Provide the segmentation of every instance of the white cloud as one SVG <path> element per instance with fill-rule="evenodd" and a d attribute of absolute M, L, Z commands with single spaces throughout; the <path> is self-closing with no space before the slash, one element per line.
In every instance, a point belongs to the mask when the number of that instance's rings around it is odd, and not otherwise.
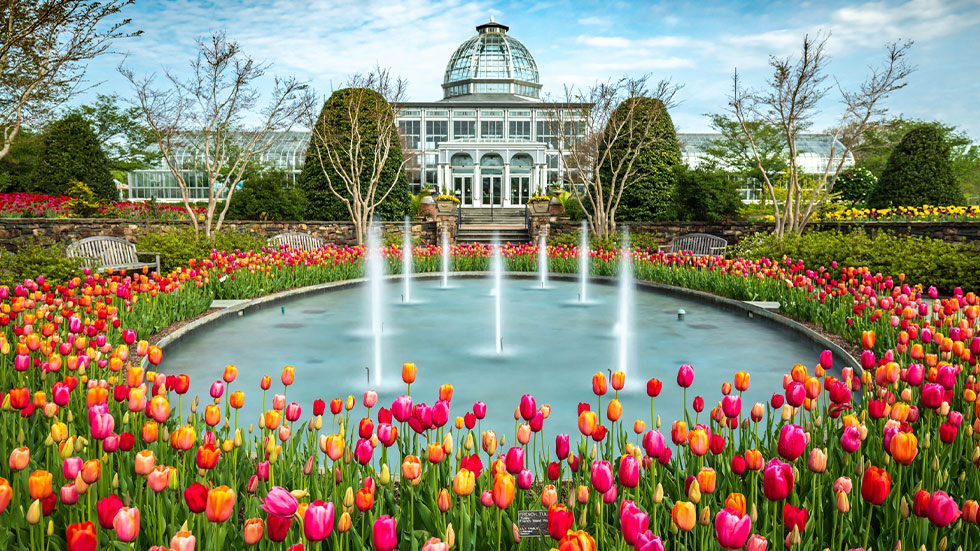
<path fill-rule="evenodd" d="M 589 16 L 577 19 L 579 24 L 585 26 L 593 26 L 604 27 L 612 25 L 611 19 L 607 17 Z"/>

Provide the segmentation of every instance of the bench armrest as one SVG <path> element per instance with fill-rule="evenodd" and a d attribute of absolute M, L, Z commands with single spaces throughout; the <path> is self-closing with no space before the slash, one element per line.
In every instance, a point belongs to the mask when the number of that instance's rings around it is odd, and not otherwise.
<path fill-rule="evenodd" d="M 161 260 L 160 262 L 161 253 L 153 251 L 136 251 L 137 256 L 140 255 L 154 255 L 155 259 L 156 271 L 159 273 L 161 269 Z"/>
<path fill-rule="evenodd" d="M 670 249 L 671 247 L 671 245 L 667 244 L 669 245 L 658 245 L 658 253 L 660 252 L 664 252 Z"/>

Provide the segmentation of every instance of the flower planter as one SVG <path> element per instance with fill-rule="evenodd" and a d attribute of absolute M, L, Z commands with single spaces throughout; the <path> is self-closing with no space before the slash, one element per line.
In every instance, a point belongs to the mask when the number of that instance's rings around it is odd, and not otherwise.
<path fill-rule="evenodd" d="M 454 213 L 457 209 L 457 203 L 450 201 L 442 200 L 437 202 L 438 212 L 442 214 L 447 214 Z"/>
<path fill-rule="evenodd" d="M 536 214 L 544 214 L 548 213 L 549 209 L 549 201 L 536 201 L 529 203 L 532 212 Z"/>

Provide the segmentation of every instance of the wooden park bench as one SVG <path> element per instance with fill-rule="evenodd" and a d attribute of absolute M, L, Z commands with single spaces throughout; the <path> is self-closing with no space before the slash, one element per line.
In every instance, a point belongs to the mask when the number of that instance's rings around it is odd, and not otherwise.
<path fill-rule="evenodd" d="M 727 248 L 727 240 L 710 234 L 698 233 L 691 233 L 674 238 L 668 245 L 662 245 L 658 247 L 658 252 L 679 253 L 683 251 L 689 251 L 695 256 L 715 256 L 724 255 Z"/>
<path fill-rule="evenodd" d="M 93 236 L 72 243 L 67 249 L 67 257 L 82 259 L 85 267 L 99 271 L 116 271 L 125 269 L 132 270 L 148 267 L 159 273 L 160 269 L 160 252 L 153 252 L 137 251 L 135 244 L 121 238 L 106 236 Z M 138 255 L 155 255 L 155 262 L 140 262 Z"/>
<path fill-rule="evenodd" d="M 301 248 L 308 251 L 321 248 L 324 242 L 319 238 L 309 234 L 300 232 L 286 232 L 274 236 L 267 241 L 269 245 L 279 248 L 286 244 L 293 250 Z"/>

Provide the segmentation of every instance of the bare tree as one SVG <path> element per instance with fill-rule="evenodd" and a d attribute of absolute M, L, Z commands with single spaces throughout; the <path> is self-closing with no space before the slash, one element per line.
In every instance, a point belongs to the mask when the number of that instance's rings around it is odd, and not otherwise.
<path fill-rule="evenodd" d="M 186 176 L 200 174 L 206 178 L 208 203 L 204 221 L 204 234 L 209 238 L 221 228 L 235 192 L 249 164 L 268 151 L 314 107 L 315 97 L 304 84 L 293 77 L 275 77 L 271 97 L 266 106 L 255 112 L 259 97 L 255 82 L 265 75 L 270 65 L 260 63 L 241 51 L 238 42 L 228 40 L 223 31 L 198 40 L 199 55 L 191 62 L 189 78 L 184 79 L 169 71 L 165 74 L 170 86 L 164 88 L 152 88 L 155 76 L 137 77 L 131 69 L 120 65 L 119 70 L 132 84 L 136 97 L 135 103 L 140 109 L 160 150 L 163 159 L 177 183 L 186 209 L 196 232 L 200 231 L 197 217 L 190 204 L 190 187 Z M 224 199 L 224 205 L 215 222 L 214 218 L 219 199 Z M 182 159 L 189 153 L 194 158 L 190 164 Z M 258 124 L 249 124 L 251 118 L 258 119 Z"/>
<path fill-rule="evenodd" d="M 0 4 L 0 126 L 3 136 L 0 145 L 0 159 L 5 156 L 23 126 L 42 121 L 51 112 L 80 90 L 88 61 L 108 51 L 113 39 L 140 35 L 139 31 L 128 34 L 120 30 L 132 20 L 124 19 L 112 22 L 123 8 L 136 0 L 110 0 L 103 2 L 72 0 L 4 0 Z"/>
<path fill-rule="evenodd" d="M 908 76 L 915 69 L 905 60 L 912 41 L 888 43 L 886 59 L 882 66 L 871 68 L 870 76 L 855 90 L 848 91 L 836 82 L 844 109 L 835 127 L 830 130 L 831 144 L 826 165 L 822 174 L 817 177 L 813 189 L 805 190 L 801 187 L 798 161 L 797 136 L 811 126 L 819 103 L 832 88 L 824 84 L 827 77 L 825 69 L 829 59 L 824 50 L 830 35 L 804 36 L 801 55 L 798 59 L 771 56 L 769 63 L 774 72 L 764 91 L 755 92 L 741 87 L 736 69 L 733 79 L 733 92 L 729 104 L 750 146 L 767 192 L 772 202 L 776 236 L 780 241 L 786 234 L 802 232 L 818 208 L 831 194 L 836 180 L 855 147 L 859 146 L 864 135 L 882 124 L 887 110 L 879 104 L 893 92 L 904 87 Z M 775 186 L 762 166 L 762 159 L 752 127 L 756 121 L 778 127 L 781 131 L 788 158 L 786 185 L 787 196 L 781 205 L 776 199 Z"/>
<path fill-rule="evenodd" d="M 395 116 L 401 109 L 407 86 L 405 79 L 390 76 L 390 70 L 379 67 L 365 75 L 359 74 L 351 76 L 342 89 L 334 92 L 338 101 L 332 104 L 333 96 L 326 103 L 322 113 L 312 124 L 312 147 L 330 192 L 344 204 L 354 225 L 358 243 L 363 243 L 376 210 L 389 196 L 402 179 L 412 155 L 400 155 L 401 148 L 405 145 L 396 125 Z"/>
<path fill-rule="evenodd" d="M 680 86 L 661 80 L 652 89 L 648 88 L 648 76 L 598 83 L 586 89 L 565 86 L 564 101 L 551 103 L 549 110 L 550 124 L 560 156 L 565 167 L 566 179 L 573 187 L 573 194 L 586 216 L 592 232 L 601 237 L 611 235 L 616 229 L 615 215 L 625 190 L 632 185 L 639 170 L 637 159 L 643 151 L 664 137 L 659 122 L 673 103 Z M 641 98 L 658 99 L 665 108 L 647 112 Z"/>

